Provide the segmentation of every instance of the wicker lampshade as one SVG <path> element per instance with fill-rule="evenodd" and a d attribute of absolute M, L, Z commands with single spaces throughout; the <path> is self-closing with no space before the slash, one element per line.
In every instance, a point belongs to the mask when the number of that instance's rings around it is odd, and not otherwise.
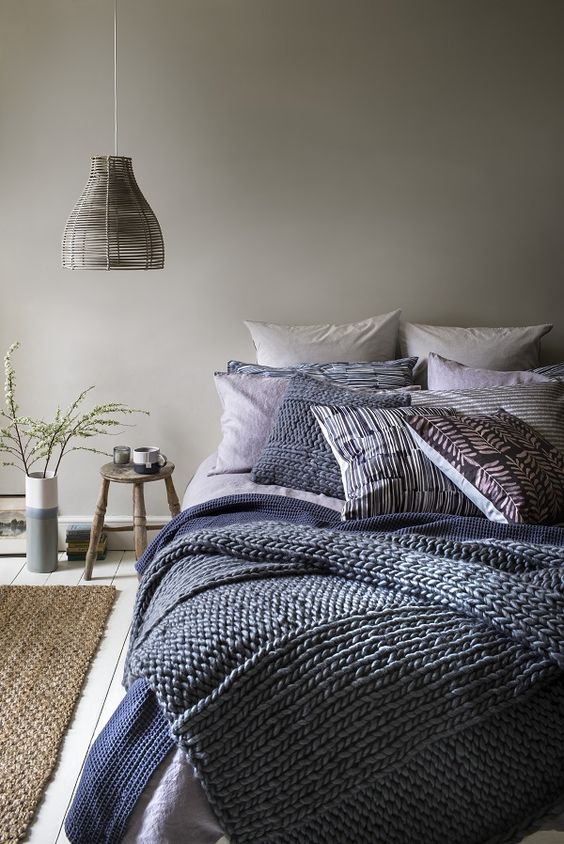
<path fill-rule="evenodd" d="M 62 266 L 69 269 L 138 270 L 162 269 L 164 265 L 164 244 L 161 229 L 156 217 L 137 185 L 133 171 L 131 157 L 115 156 L 92 156 L 89 179 L 81 196 L 72 211 L 65 227 L 62 244 Z"/>

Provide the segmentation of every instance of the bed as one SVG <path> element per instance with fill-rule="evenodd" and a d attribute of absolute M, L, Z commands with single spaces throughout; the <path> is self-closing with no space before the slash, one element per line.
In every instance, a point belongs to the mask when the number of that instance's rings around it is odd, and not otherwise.
<path fill-rule="evenodd" d="M 279 376 L 289 378 L 283 391 L 269 372 L 230 372 L 239 376 L 220 389 L 259 389 L 261 413 L 270 419 L 267 431 L 249 430 L 248 392 L 236 411 L 224 403 L 224 432 L 229 428 L 237 448 L 207 457 L 196 472 L 183 497 L 183 511 L 157 537 L 137 564 L 141 575 L 124 681 L 128 694 L 92 748 L 65 827 L 71 842 L 514 842 L 539 829 L 564 830 L 564 529 L 555 522 L 562 495 L 561 438 L 564 386 L 539 371 L 539 379 L 476 390 L 449 391 L 441 406 L 439 391 L 411 391 L 410 383 L 381 385 L 382 371 L 354 370 L 354 393 L 348 384 L 328 382 L 326 369 Z M 447 469 L 441 445 L 446 435 L 459 437 L 463 453 L 477 430 L 527 476 L 508 505 L 479 484 L 471 488 L 460 461 Z M 422 356 L 392 367 L 384 378 L 401 378 Z M 399 436 L 410 454 L 398 480 Z M 403 497 L 403 506 L 383 507 L 382 502 Z M 508 467 L 499 470 L 497 488 L 505 483 Z M 394 465 L 393 484 L 381 478 Z M 544 473 L 534 483 L 531 465 Z M 344 374 L 333 366 L 328 379 Z M 511 475 L 512 491 L 517 483 L 517 470 Z"/>

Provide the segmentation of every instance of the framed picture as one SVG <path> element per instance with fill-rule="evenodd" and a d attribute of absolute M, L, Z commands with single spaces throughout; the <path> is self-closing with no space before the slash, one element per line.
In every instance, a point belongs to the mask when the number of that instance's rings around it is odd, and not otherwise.
<path fill-rule="evenodd" d="M 0 495 L 0 556 L 11 556 L 26 555 L 26 522 L 25 495 Z"/>

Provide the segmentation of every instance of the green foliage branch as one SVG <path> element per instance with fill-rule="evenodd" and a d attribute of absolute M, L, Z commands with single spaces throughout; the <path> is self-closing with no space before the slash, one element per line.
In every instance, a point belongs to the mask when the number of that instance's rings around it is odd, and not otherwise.
<path fill-rule="evenodd" d="M 116 402 L 95 405 L 90 411 L 84 411 L 83 404 L 94 386 L 84 389 L 64 412 L 59 406 L 52 422 L 21 415 L 16 399 L 16 376 L 12 361 L 13 353 L 21 347 L 18 341 L 9 347 L 4 359 L 5 382 L 4 389 L 4 407 L 0 408 L 0 450 L 8 459 L 2 462 L 4 466 L 15 466 L 29 475 L 34 467 L 45 478 L 51 466 L 53 474 L 57 474 L 62 458 L 73 451 L 87 451 L 106 455 L 107 453 L 95 447 L 74 444 L 78 441 L 109 434 L 125 424 L 122 417 L 137 413 L 149 415 L 147 411 L 131 408 L 124 404 Z"/>

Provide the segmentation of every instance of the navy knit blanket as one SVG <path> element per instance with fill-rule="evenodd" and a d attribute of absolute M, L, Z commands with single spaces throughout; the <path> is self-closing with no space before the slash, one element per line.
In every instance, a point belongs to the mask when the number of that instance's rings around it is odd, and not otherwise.
<path fill-rule="evenodd" d="M 361 520 L 341 521 L 340 512 L 303 500 L 263 494 L 237 494 L 210 500 L 185 510 L 172 520 L 154 539 L 136 564 L 137 571 L 142 574 L 157 554 L 179 535 L 202 528 L 270 520 L 321 527 L 329 527 L 346 531 L 367 531 L 403 533 L 416 533 L 429 536 L 441 536 L 454 539 L 513 539 L 535 543 L 564 544 L 564 528 L 539 525 L 509 525 L 491 522 L 484 517 L 463 517 L 430 513 L 406 513 L 388 514 Z"/>
<path fill-rule="evenodd" d="M 564 689 L 562 679 L 562 552 L 538 544 L 564 545 L 562 529 L 495 525 L 482 519 L 416 515 L 380 518 L 359 523 L 341 523 L 337 513 L 305 502 L 262 496 L 234 496 L 183 512 L 155 541 L 139 563 L 145 573 L 138 596 L 128 668 L 129 694 L 93 747 L 65 828 L 71 842 L 119 842 L 134 804 L 149 778 L 175 741 L 185 748 L 196 767 L 215 812 L 233 841 L 370 842 L 509 840 L 507 831 L 525 823 L 564 790 Z M 171 652 L 181 661 L 170 664 Z"/>

